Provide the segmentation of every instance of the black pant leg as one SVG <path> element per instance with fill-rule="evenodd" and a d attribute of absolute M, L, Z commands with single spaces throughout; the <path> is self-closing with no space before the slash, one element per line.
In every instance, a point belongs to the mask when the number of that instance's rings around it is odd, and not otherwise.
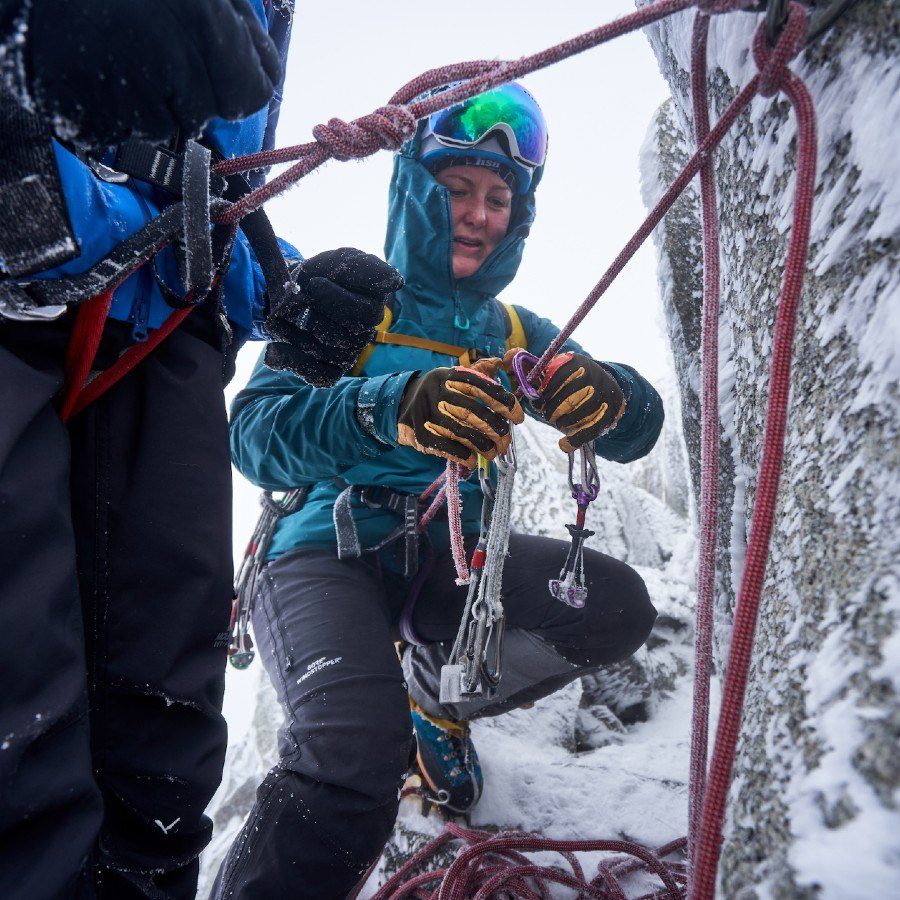
<path fill-rule="evenodd" d="M 414 700 L 432 714 L 461 718 L 496 714 L 550 694 L 581 675 L 631 656 L 646 640 L 657 615 L 641 577 L 627 564 L 589 548 L 584 551 L 585 579 L 589 594 L 584 608 L 574 609 L 549 595 L 548 580 L 557 577 L 567 553 L 567 543 L 541 536 L 512 534 L 503 576 L 502 589 L 507 631 L 504 649 L 503 675 L 497 696 L 450 706 L 438 704 L 440 668 L 447 660 L 464 606 L 466 588 L 455 586 L 452 559 L 447 555 L 438 556 L 417 602 L 412 623 L 428 646 L 406 648 L 403 666 Z"/>
<path fill-rule="evenodd" d="M 70 425 L 73 454 L 72 487 L 80 579 L 87 635 L 93 762 L 105 805 L 95 873 L 100 895 L 118 900 L 133 897 L 192 898 L 195 894 L 199 854 L 210 838 L 211 822 L 203 813 L 220 780 L 226 744 L 226 725 L 221 715 L 226 657 L 221 634 L 227 630 L 231 595 L 231 480 L 227 422 L 222 389 L 222 353 L 216 346 L 180 329 Z"/>
<path fill-rule="evenodd" d="M 36 324 L 16 328 L 0 325 L 0 627 L 0 851 L 0 896 L 7 900 L 52 900 L 91 895 L 88 861 L 100 827 L 103 805 L 92 773 L 82 619 L 75 560 L 75 539 L 70 512 L 68 435 L 51 402 L 62 382 L 62 355 L 67 334 L 51 326 Z"/>
<path fill-rule="evenodd" d="M 391 616 L 379 577 L 365 562 L 338 560 L 333 549 L 307 550 L 284 555 L 268 566 L 253 611 L 253 628 L 260 654 L 287 717 L 279 739 L 281 759 L 259 788 L 256 803 L 219 873 L 213 897 L 234 899 L 291 897 L 297 900 L 343 900 L 381 852 L 394 824 L 399 804 L 398 794 L 410 762 L 412 731 L 406 688 L 390 632 Z"/>

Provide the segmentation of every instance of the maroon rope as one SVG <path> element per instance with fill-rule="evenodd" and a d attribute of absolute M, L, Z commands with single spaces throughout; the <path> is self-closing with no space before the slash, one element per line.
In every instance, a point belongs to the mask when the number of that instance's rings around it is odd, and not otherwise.
<path fill-rule="evenodd" d="M 510 890 L 516 898 L 548 898 L 550 883 L 561 884 L 580 892 L 581 897 L 625 899 L 625 895 L 617 884 L 616 875 L 622 872 L 620 864 L 613 861 L 601 865 L 601 874 L 588 883 L 575 853 L 601 851 L 627 855 L 628 872 L 641 868 L 658 875 L 665 889 L 650 896 L 676 898 L 683 896 L 678 883 L 684 875 L 671 872 L 661 858 L 684 847 L 683 839 L 652 851 L 630 842 L 617 840 L 563 841 L 522 833 L 495 834 L 448 823 L 444 832 L 421 849 L 378 890 L 372 900 L 396 900 L 412 896 L 425 886 L 440 881 L 439 885 L 428 897 L 432 900 L 477 900 L 506 895 Z M 450 867 L 421 873 L 410 877 L 415 870 L 424 865 L 449 842 L 455 840 L 465 846 Z M 532 852 L 555 851 L 567 859 L 572 871 L 535 864 L 519 851 Z"/>
<path fill-rule="evenodd" d="M 231 225 L 286 190 L 330 158 L 345 159 L 366 157 L 382 149 L 396 150 L 413 134 L 418 120 L 506 82 L 517 79 L 695 5 L 696 0 L 659 0 L 639 10 L 534 54 L 509 62 L 472 61 L 443 66 L 419 75 L 395 93 L 388 105 L 349 123 L 333 117 L 326 125 L 318 125 L 313 130 L 314 141 L 272 151 L 266 151 L 221 162 L 214 169 L 223 176 L 299 159 L 295 165 L 235 203 L 217 221 Z M 413 99 L 426 91 L 455 81 L 462 82 L 451 89 L 420 100 Z"/>
<path fill-rule="evenodd" d="M 666 214 L 699 170 L 704 160 L 721 141 L 739 116 L 758 92 L 760 75 L 756 75 L 741 91 L 729 106 L 694 154 L 598 282 L 555 338 L 529 374 L 529 381 L 534 385 L 551 360 L 580 324 Z"/>
<path fill-rule="evenodd" d="M 762 26 L 756 33 L 753 50 L 758 67 L 768 75 L 762 82 L 773 95 L 780 88 L 785 92 L 796 114 L 798 133 L 795 202 L 785 271 L 776 316 L 766 421 L 758 483 L 745 564 L 738 597 L 720 715 L 704 803 L 690 893 L 692 900 L 705 900 L 714 896 L 724 816 L 740 725 L 774 517 L 783 458 L 789 396 L 793 340 L 808 251 L 816 170 L 816 123 L 813 102 L 803 82 L 786 67 L 790 57 L 783 47 L 793 47 L 793 54 L 799 50 L 807 30 L 806 8 L 793 1 L 782 37 L 774 50 L 768 48 Z"/>
<path fill-rule="evenodd" d="M 719 236 L 713 161 L 711 155 L 701 163 L 700 174 L 704 277 L 701 346 L 702 389 L 701 404 L 701 480 L 699 510 L 700 520 L 694 660 L 694 678 L 690 758 L 688 859 L 695 859 L 706 779 L 712 657 L 712 630 L 716 559 L 719 446 L 718 421 L 718 328 L 720 297 Z M 708 135 L 710 126 L 707 87 L 707 42 L 710 18 L 700 11 L 695 18 L 692 39 L 691 89 L 696 143 L 700 147 Z"/>

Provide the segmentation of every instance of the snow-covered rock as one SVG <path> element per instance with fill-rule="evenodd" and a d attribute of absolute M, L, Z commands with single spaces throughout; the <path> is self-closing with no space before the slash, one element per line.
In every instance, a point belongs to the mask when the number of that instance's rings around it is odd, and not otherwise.
<path fill-rule="evenodd" d="M 900 130 L 900 6 L 896 0 L 859 3 L 794 63 L 810 88 L 818 116 L 818 176 L 810 253 L 795 342 L 791 408 L 778 508 L 722 854 L 720 890 L 726 897 L 843 898 L 892 896 L 900 882 L 900 753 L 900 646 L 898 422 L 900 363 L 900 196 L 897 191 L 896 136 Z M 722 247 L 722 310 L 720 322 L 720 493 L 716 640 L 719 669 L 724 666 L 756 485 L 765 414 L 772 329 L 790 226 L 796 131 L 785 100 L 756 100 L 715 154 Z M 690 192 L 656 233 L 662 294 L 680 387 L 686 443 L 695 491 L 699 464 L 699 336 L 701 260 L 696 192 Z M 654 202 L 690 152 L 692 129 L 689 89 L 691 10 L 647 30 L 672 96 L 651 125 L 641 162 L 647 201 Z M 713 119 L 755 72 L 748 48 L 760 16 L 742 13 L 714 17 L 710 40 L 710 75 Z"/>

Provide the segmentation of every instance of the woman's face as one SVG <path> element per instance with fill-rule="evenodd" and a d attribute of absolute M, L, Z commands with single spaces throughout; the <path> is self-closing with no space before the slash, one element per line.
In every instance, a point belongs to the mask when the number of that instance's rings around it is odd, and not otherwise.
<path fill-rule="evenodd" d="M 473 166 L 451 166 L 437 173 L 436 180 L 449 190 L 451 201 L 451 212 L 453 224 L 453 276 L 459 279 L 473 275 L 506 234 L 510 219 L 513 193 L 501 177 L 489 169 Z"/>

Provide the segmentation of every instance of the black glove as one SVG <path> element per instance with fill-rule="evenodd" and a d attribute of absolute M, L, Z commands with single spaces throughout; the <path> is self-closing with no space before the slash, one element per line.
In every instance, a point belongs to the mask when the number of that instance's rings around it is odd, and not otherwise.
<path fill-rule="evenodd" d="M 352 369 L 360 353 L 372 340 L 376 326 L 384 316 L 384 306 L 389 296 L 403 286 L 403 280 L 397 270 L 375 256 L 353 248 L 341 248 L 321 253 L 295 266 L 292 272 L 292 286 L 271 309 L 265 323 L 272 341 L 266 349 L 265 362 L 270 368 L 289 370 L 316 387 L 330 386 Z"/>
<path fill-rule="evenodd" d="M 564 451 L 569 452 L 613 429 L 624 412 L 626 404 L 623 392 L 614 377 L 599 363 L 582 354 L 566 352 L 554 357 L 541 377 L 539 388 L 540 398 L 532 402 L 532 407 L 539 416 L 565 434 L 558 444 Z"/>
<path fill-rule="evenodd" d="M 96 147 L 116 143 L 132 135 L 163 141 L 179 130 L 185 136 L 193 136 L 211 118 L 241 119 L 260 109 L 269 101 L 282 74 L 277 50 L 246 0 L 31 0 L 22 47 L 26 91 L 60 137 Z"/>
<path fill-rule="evenodd" d="M 478 452 L 490 460 L 507 449 L 511 440 L 509 424 L 522 424 L 524 413 L 516 397 L 491 378 L 489 364 L 501 360 L 484 360 L 476 363 L 483 371 L 470 367 L 439 368 L 408 381 L 398 416 L 398 442 L 423 452 L 444 457 L 474 469 Z"/>

